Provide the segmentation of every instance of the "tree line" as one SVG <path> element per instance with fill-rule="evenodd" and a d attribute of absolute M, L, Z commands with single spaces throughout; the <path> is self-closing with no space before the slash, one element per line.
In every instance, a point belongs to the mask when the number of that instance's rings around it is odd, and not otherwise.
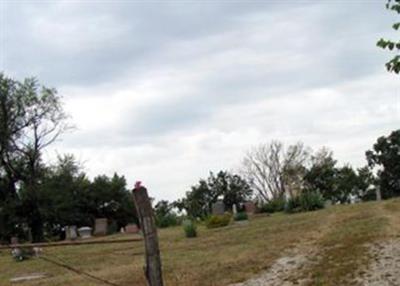
<path fill-rule="evenodd" d="M 283 143 L 276 140 L 253 147 L 245 155 L 241 167 L 236 173 L 225 171 L 220 171 L 215 175 L 212 171 L 207 179 L 202 179 L 187 192 L 184 197 L 173 202 L 163 201 L 155 207 L 159 220 L 167 216 L 171 218 L 174 214 L 174 208 L 185 212 L 190 218 L 203 219 L 211 215 L 213 204 L 219 200 L 223 202 L 227 210 L 231 210 L 234 203 L 239 209 L 246 201 L 255 200 L 261 209 L 274 209 L 281 210 L 289 201 L 297 198 L 304 194 L 316 194 L 311 198 L 320 198 L 333 204 L 343 204 L 355 201 L 364 201 L 384 199 L 400 196 L 400 130 L 395 130 L 388 135 L 379 137 L 371 149 L 365 152 L 367 165 L 356 169 L 348 164 L 340 166 L 334 157 L 332 151 L 325 147 L 313 152 L 301 142 L 286 147 Z"/>
<path fill-rule="evenodd" d="M 47 238 L 60 237 L 63 233 L 62 228 L 67 225 L 92 225 L 95 217 L 107 217 L 115 228 L 126 225 L 126 223 L 136 221 L 136 217 L 130 193 L 127 191 L 125 178 L 116 174 L 112 177 L 102 176 L 95 177 L 92 181 L 88 179 L 82 168 L 72 155 L 59 156 L 57 164 L 51 165 L 43 161 L 43 153 L 46 148 L 58 139 L 61 134 L 71 128 L 67 121 L 68 117 L 64 112 L 61 100 L 55 89 L 48 88 L 39 84 L 36 79 L 26 79 L 21 82 L 11 79 L 0 73 L 0 241 L 8 241 L 11 236 L 19 236 L 37 242 Z"/>
<path fill-rule="evenodd" d="M 71 155 L 61 155 L 55 164 L 48 164 L 43 159 L 43 151 L 59 138 L 61 134 L 71 128 L 68 124 L 68 118 L 63 109 L 60 97 L 55 90 L 42 86 L 34 79 L 27 79 L 21 82 L 11 79 L 0 73 L 0 241 L 6 241 L 16 235 L 38 241 L 62 238 L 63 228 L 68 225 L 93 225 L 95 218 L 102 217 L 108 218 L 115 231 L 128 223 L 137 221 L 133 201 L 124 177 L 116 174 L 111 177 L 100 175 L 91 180 L 86 175 L 81 164 Z M 366 151 L 367 164 L 361 168 L 355 169 L 349 165 L 339 166 L 331 151 L 325 147 L 315 152 L 301 143 L 286 146 L 281 142 L 276 140 L 253 147 L 245 154 L 241 168 L 236 173 L 223 170 L 216 173 L 211 172 L 208 178 L 202 179 L 187 192 L 184 197 L 174 202 L 160 201 L 155 206 L 156 217 L 159 227 L 179 223 L 174 210 L 181 210 L 189 217 L 203 219 L 210 215 L 213 203 L 221 199 L 228 210 L 235 204 L 239 209 L 247 200 L 256 200 L 259 205 L 269 207 L 299 196 L 304 193 L 318 193 L 325 200 L 329 200 L 333 203 L 347 203 L 354 199 L 362 201 L 400 196 L 400 130 L 395 130 L 388 135 L 379 137 L 370 150 Z"/>

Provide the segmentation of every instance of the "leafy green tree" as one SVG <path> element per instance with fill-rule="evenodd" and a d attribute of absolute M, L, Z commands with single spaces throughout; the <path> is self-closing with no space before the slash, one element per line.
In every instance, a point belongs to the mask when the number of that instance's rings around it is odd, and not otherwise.
<path fill-rule="evenodd" d="M 90 221 L 94 222 L 95 218 L 105 218 L 116 222 L 118 228 L 125 226 L 128 222 L 137 222 L 136 209 L 135 211 L 132 194 L 126 189 L 126 181 L 124 177 L 114 174 L 112 178 L 103 175 L 95 177 L 89 188 L 89 190 L 86 196 L 88 200 L 87 205 Z"/>
<path fill-rule="evenodd" d="M 40 209 L 45 225 L 45 229 L 49 236 L 60 234 L 64 226 L 71 225 L 90 225 L 90 215 L 87 208 L 88 200 L 88 193 L 90 186 L 90 182 L 83 171 L 81 166 L 75 159 L 73 155 L 59 156 L 57 164 L 48 168 L 38 192 L 39 204 Z"/>
<path fill-rule="evenodd" d="M 377 169 L 377 184 L 379 187 L 381 194 L 384 199 L 400 195 L 400 129 L 392 132 L 387 136 L 382 136 L 378 138 L 372 149 L 366 152 L 366 155 L 369 166 Z"/>
<path fill-rule="evenodd" d="M 227 209 L 231 209 L 234 204 L 238 205 L 250 199 L 253 193 L 253 192 L 248 183 L 237 174 L 232 174 L 226 171 L 219 171 L 216 176 L 212 173 L 210 173 L 210 177 L 208 179 L 208 184 L 210 189 L 213 190 L 214 196 L 222 196 L 224 205 Z"/>
<path fill-rule="evenodd" d="M 400 71 L 400 40 L 398 41 L 393 40 L 389 40 L 381 38 L 377 43 L 377 46 L 391 51 L 395 54 L 393 58 L 388 62 L 386 63 L 386 67 L 389 72 L 393 72 L 399 75 Z M 400 14 L 400 0 L 388 0 L 388 3 L 386 4 L 386 8 Z M 399 31 L 400 29 L 400 22 L 396 22 L 392 26 L 394 30 Z"/>
<path fill-rule="evenodd" d="M 304 179 L 306 183 L 306 190 L 319 192 L 325 200 L 330 200 L 335 203 L 348 203 L 351 201 L 351 197 L 356 197 L 360 199 L 367 199 L 367 196 L 370 196 L 371 188 L 373 181 L 368 168 L 360 168 L 357 173 L 349 164 L 342 167 L 336 167 L 337 162 L 333 157 L 333 153 L 327 149 L 323 148 L 312 157 L 312 164 L 308 171 L 307 171 Z"/>
<path fill-rule="evenodd" d="M 178 219 L 176 214 L 173 210 L 174 208 L 174 204 L 169 202 L 165 200 L 161 200 L 155 205 L 154 210 L 155 214 L 156 224 L 159 227 L 163 227 L 174 226 L 178 224 Z"/>
<path fill-rule="evenodd" d="M 336 202 L 336 198 L 334 193 L 336 181 L 337 173 L 336 165 L 337 161 L 333 159 L 333 153 L 325 148 L 323 148 L 315 154 L 312 158 L 312 164 L 310 168 L 305 175 L 304 179 L 307 187 L 306 188 L 310 190 L 316 191 L 322 194 L 325 199 L 329 199 Z"/>
<path fill-rule="evenodd" d="M 176 202 L 175 206 L 181 210 L 185 210 L 189 216 L 196 218 L 206 218 L 211 212 L 212 204 L 216 202 L 221 197 L 227 209 L 231 209 L 233 204 L 240 204 L 251 198 L 253 192 L 248 183 L 238 175 L 223 171 L 219 171 L 216 176 L 212 171 L 207 179 L 208 180 L 201 179 L 198 185 L 192 187 L 191 191 L 186 193 L 186 197 Z"/>
<path fill-rule="evenodd" d="M 358 192 L 358 187 L 359 179 L 356 173 L 351 166 L 345 166 L 336 170 L 336 178 L 331 198 L 336 202 L 345 203 L 350 203 L 350 196 L 357 196 Z"/>
<path fill-rule="evenodd" d="M 7 196 L 13 196 L 18 201 L 17 185 L 21 185 L 24 192 L 24 206 L 25 218 L 31 229 L 34 242 L 43 240 L 43 222 L 38 203 L 38 190 L 45 167 L 42 160 L 43 150 L 55 141 L 68 127 L 66 123 L 66 116 L 63 111 L 61 101 L 55 89 L 51 89 L 40 85 L 35 79 L 26 79 L 22 82 L 15 81 L 1 74 L 0 75 L 0 173 L 5 174 Z"/>
<path fill-rule="evenodd" d="M 201 178 L 197 185 L 191 187 L 191 191 L 186 192 L 186 197 L 176 202 L 175 205 L 180 211 L 185 210 L 188 216 L 195 218 L 203 218 L 207 217 L 210 212 L 212 203 L 216 201 L 218 197 L 209 187 L 206 181 Z"/>
<path fill-rule="evenodd" d="M 371 170 L 368 166 L 363 166 L 365 167 L 360 168 L 357 170 L 358 176 L 358 180 L 357 187 L 358 191 L 357 195 L 361 200 L 366 201 L 375 200 L 377 196 L 376 193 L 376 189 L 377 179 L 374 175 Z"/>

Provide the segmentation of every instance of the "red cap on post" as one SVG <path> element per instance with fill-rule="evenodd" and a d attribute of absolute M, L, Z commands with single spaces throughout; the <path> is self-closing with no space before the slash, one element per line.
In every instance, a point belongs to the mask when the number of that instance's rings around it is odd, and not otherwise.
<path fill-rule="evenodd" d="M 134 190 L 139 190 L 142 186 L 142 182 L 140 181 L 136 181 L 135 185 Z"/>

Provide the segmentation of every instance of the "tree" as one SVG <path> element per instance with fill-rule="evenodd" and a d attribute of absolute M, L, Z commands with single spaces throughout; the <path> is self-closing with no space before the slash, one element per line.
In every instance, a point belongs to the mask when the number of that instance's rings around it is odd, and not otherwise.
<path fill-rule="evenodd" d="M 38 204 L 37 191 L 43 174 L 44 166 L 42 160 L 42 151 L 55 141 L 69 126 L 65 123 L 67 117 L 62 108 L 61 100 L 55 89 L 50 89 L 40 85 L 35 79 L 26 79 L 22 82 L 15 81 L 0 74 L 0 170 L 6 175 L 7 195 L 18 197 L 16 185 L 20 183 L 26 192 L 24 209 L 28 214 L 26 218 L 31 230 L 34 241 L 41 241 L 43 237 L 43 223 Z"/>
<path fill-rule="evenodd" d="M 357 196 L 359 192 L 358 187 L 359 179 L 356 172 L 348 165 L 343 167 L 336 170 L 336 180 L 333 191 L 331 194 L 331 200 L 335 202 L 346 203 L 350 203 L 351 196 Z"/>
<path fill-rule="evenodd" d="M 45 223 L 45 229 L 48 235 L 61 235 L 63 226 L 73 225 L 82 226 L 91 224 L 90 217 L 88 210 L 88 194 L 91 183 L 82 170 L 82 166 L 77 162 L 73 155 L 59 156 L 56 164 L 47 168 L 38 191 L 39 208 Z"/>
<path fill-rule="evenodd" d="M 191 187 L 191 191 L 186 192 L 186 197 L 175 202 L 175 205 L 180 211 L 185 210 L 188 216 L 195 218 L 203 218 L 207 217 L 210 212 L 211 208 L 211 204 L 217 200 L 217 196 L 213 194 L 207 183 L 204 179 L 200 179 L 199 183 L 196 185 Z"/>
<path fill-rule="evenodd" d="M 325 148 L 322 148 L 313 155 L 311 159 L 312 164 L 310 168 L 306 173 L 304 178 L 308 189 L 320 192 L 326 200 L 327 199 L 334 200 L 334 194 L 335 184 L 337 173 L 336 165 L 337 161 L 333 159 L 333 152 Z"/>
<path fill-rule="evenodd" d="M 381 38 L 377 43 L 377 46 L 382 48 L 383 49 L 387 49 L 391 51 L 395 54 L 393 58 L 388 62 L 386 63 L 386 67 L 389 72 L 393 72 L 399 75 L 400 71 L 400 40 L 398 41 L 389 40 Z M 400 14 L 400 0 L 388 0 L 386 7 L 387 9 L 391 10 Z M 393 26 L 392 26 L 394 30 L 399 31 L 400 29 L 400 22 L 398 22 L 393 24 Z"/>
<path fill-rule="evenodd" d="M 214 198 L 222 197 L 222 200 L 226 208 L 230 210 L 234 204 L 237 205 L 243 203 L 251 198 L 253 192 L 251 188 L 247 182 L 237 174 L 232 174 L 226 171 L 219 171 L 216 176 L 211 172 L 208 181 L 208 185 L 214 194 Z"/>
<path fill-rule="evenodd" d="M 376 198 L 376 194 L 377 188 L 376 190 L 377 179 L 374 175 L 371 170 L 368 166 L 364 166 L 364 167 L 358 169 L 357 171 L 358 177 L 358 181 L 357 185 L 358 193 L 356 194 L 361 200 L 366 201 L 375 200 Z"/>
<path fill-rule="evenodd" d="M 178 224 L 177 214 L 173 211 L 175 205 L 168 202 L 170 201 L 162 200 L 155 205 L 154 210 L 156 222 L 157 227 L 164 227 L 173 226 Z"/>
<path fill-rule="evenodd" d="M 87 201 L 87 206 L 88 216 L 93 225 L 95 218 L 106 218 L 113 222 L 115 222 L 118 228 L 123 227 L 130 222 L 137 222 L 136 211 L 134 207 L 133 198 L 126 188 L 126 181 L 124 177 L 117 174 L 115 174 L 110 178 L 104 175 L 96 176 L 90 186 L 87 195 L 86 193 Z"/>
<path fill-rule="evenodd" d="M 377 181 L 381 194 L 384 199 L 400 195 L 400 129 L 392 132 L 387 136 L 382 136 L 378 138 L 376 143 L 373 146 L 372 150 L 368 150 L 366 153 L 367 160 L 370 167 L 376 169 L 377 173 Z"/>
<path fill-rule="evenodd" d="M 305 165 L 309 157 L 309 149 L 305 147 L 302 143 L 292 145 L 285 149 L 283 143 L 277 141 L 273 141 L 268 144 L 263 144 L 253 148 L 247 153 L 243 161 L 243 173 L 252 188 L 257 192 L 260 199 L 264 201 L 269 201 L 272 199 L 282 199 L 285 195 L 292 196 L 302 187 L 302 174 L 305 169 Z"/>
<path fill-rule="evenodd" d="M 214 204 L 220 197 L 227 209 L 231 209 L 233 204 L 237 205 L 243 203 L 251 198 L 253 192 L 248 183 L 237 174 L 232 174 L 226 171 L 219 171 L 216 176 L 212 171 L 207 179 L 208 180 L 201 179 L 197 185 L 191 187 L 191 191 L 186 193 L 186 197 L 176 202 L 175 205 L 178 209 L 186 211 L 189 216 L 196 218 L 206 218 L 211 212 L 213 202 Z"/>

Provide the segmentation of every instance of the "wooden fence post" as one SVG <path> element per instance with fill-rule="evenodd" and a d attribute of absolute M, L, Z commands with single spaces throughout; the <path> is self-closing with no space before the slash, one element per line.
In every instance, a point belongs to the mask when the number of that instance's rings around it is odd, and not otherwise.
<path fill-rule="evenodd" d="M 154 215 L 150 200 L 146 188 L 140 185 L 140 182 L 137 182 L 133 191 L 133 196 L 136 208 L 139 218 L 141 229 L 143 233 L 145 244 L 146 260 L 145 273 L 147 281 L 150 286 L 163 286 L 162 271 L 161 261 L 160 254 L 157 231 Z"/>

